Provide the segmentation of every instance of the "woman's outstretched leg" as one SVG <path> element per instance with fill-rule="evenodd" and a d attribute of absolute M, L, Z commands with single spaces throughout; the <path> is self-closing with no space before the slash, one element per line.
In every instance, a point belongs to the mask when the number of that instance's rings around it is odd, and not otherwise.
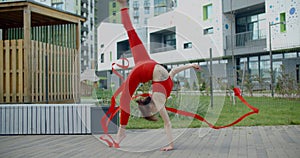
<path fill-rule="evenodd" d="M 132 24 L 128 13 L 128 9 L 125 4 L 121 4 L 123 8 L 121 10 L 121 16 L 124 27 L 126 29 L 129 40 L 129 42 L 131 50 L 134 60 L 135 64 L 142 61 L 150 60 L 150 57 L 147 51 L 139 37 L 136 32 Z M 122 2 L 125 3 L 127 2 Z"/>

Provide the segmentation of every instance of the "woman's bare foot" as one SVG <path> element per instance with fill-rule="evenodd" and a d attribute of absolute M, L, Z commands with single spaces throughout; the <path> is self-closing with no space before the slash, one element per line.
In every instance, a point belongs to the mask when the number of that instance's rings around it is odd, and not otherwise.
<path fill-rule="evenodd" d="M 119 128 L 116 138 L 116 140 L 115 145 L 114 143 L 115 148 L 119 148 L 119 145 L 126 136 L 125 132 L 126 130 L 126 125 L 121 125 Z"/>
<path fill-rule="evenodd" d="M 169 145 L 169 146 L 162 148 L 161 151 L 169 151 L 174 149 L 173 146 Z"/>

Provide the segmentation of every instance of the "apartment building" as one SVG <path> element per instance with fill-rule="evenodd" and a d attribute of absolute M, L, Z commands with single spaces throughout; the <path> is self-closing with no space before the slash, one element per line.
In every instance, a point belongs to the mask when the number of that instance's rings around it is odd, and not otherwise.
<path fill-rule="evenodd" d="M 86 69 L 94 69 L 96 68 L 97 60 L 97 54 L 95 44 L 95 28 L 94 13 L 95 7 L 94 0 L 31 0 L 31 1 L 45 5 L 74 14 L 79 15 L 85 18 L 86 18 L 86 22 L 82 23 L 81 30 L 81 72 L 82 72 Z M 0 2 L 4 2 L 17 1 L 19 0 L 1 0 Z"/>
<path fill-rule="evenodd" d="M 130 13 L 133 22 L 137 29 L 140 23 L 146 24 L 146 39 L 147 40 L 143 40 L 152 58 L 171 67 L 190 62 L 194 62 L 199 64 L 205 69 L 203 77 L 207 78 L 210 75 L 208 70 L 211 50 L 212 54 L 214 78 L 219 79 L 231 85 L 237 84 L 239 86 L 242 80 L 242 72 L 246 72 L 253 76 L 257 76 L 263 79 L 265 84 L 259 87 L 270 89 L 271 77 L 271 62 L 274 76 L 274 83 L 281 70 L 279 66 L 284 65 L 295 81 L 299 83 L 300 47 L 300 28 L 296 26 L 300 24 L 299 12 L 300 8 L 300 2 L 293 0 L 288 1 L 268 0 L 238 1 L 240 0 L 206 0 L 176 1 L 176 7 L 172 7 L 168 12 L 148 18 L 146 23 L 136 19 L 141 12 L 146 12 L 142 9 L 136 9 L 148 0 L 144 1 L 130 1 Z M 111 70 L 111 63 L 115 62 L 124 55 L 129 59 L 131 67 L 133 64 L 127 42 L 127 37 L 121 25 L 107 25 L 98 28 L 98 32 L 106 34 L 107 39 L 98 40 L 102 47 L 98 47 L 99 56 L 104 57 L 99 61 L 98 70 L 104 72 Z M 194 80 L 194 78 L 188 71 L 181 74 L 183 78 L 190 78 L 191 85 Z M 107 78 L 113 78 L 113 74 L 107 73 Z M 125 76 L 130 71 L 124 71 Z M 108 82 L 106 87 L 111 86 Z"/>

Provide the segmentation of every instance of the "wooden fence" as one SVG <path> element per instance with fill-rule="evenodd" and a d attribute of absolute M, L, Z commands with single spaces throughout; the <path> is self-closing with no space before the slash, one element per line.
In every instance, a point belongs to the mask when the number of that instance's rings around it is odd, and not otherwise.
<path fill-rule="evenodd" d="M 30 54 L 24 54 L 24 39 L 20 39 L 16 40 L 0 40 L 0 103 L 25 103 L 24 97 L 30 98 L 30 103 L 52 102 L 78 102 L 79 98 L 79 57 L 76 49 L 37 41 L 31 41 L 31 49 Z M 30 90 L 26 89 L 24 85 L 30 83 L 32 85 L 27 85 Z M 28 65 L 23 64 L 28 62 Z M 28 71 L 28 74 L 24 73 Z"/>

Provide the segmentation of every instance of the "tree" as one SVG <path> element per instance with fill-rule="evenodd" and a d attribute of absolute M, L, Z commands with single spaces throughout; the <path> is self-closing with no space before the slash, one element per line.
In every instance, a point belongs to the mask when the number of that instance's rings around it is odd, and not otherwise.
<path fill-rule="evenodd" d="M 281 64 L 280 69 L 281 70 L 278 77 L 277 78 L 277 84 L 275 90 L 278 94 L 282 95 L 282 97 L 288 96 L 286 97 L 291 97 L 292 95 L 297 93 L 297 86 L 295 84 L 295 80 L 294 80 L 292 75 L 288 73 L 286 73 L 285 66 Z"/>

